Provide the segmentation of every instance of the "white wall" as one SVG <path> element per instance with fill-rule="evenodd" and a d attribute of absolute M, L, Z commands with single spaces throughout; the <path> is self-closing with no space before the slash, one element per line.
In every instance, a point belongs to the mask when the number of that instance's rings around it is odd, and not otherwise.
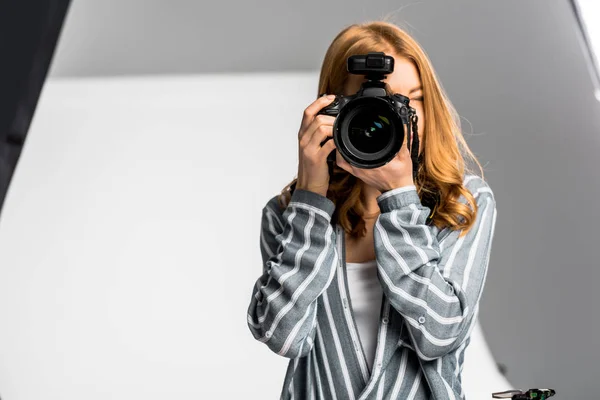
<path fill-rule="evenodd" d="M 303 110 L 314 99 L 317 74 L 265 75 L 49 80 L 44 90 L 4 206 L 0 228 L 0 393 L 3 400 L 210 399 L 278 399 L 288 361 L 253 339 L 245 320 L 253 286 L 262 271 L 259 247 L 260 215 L 265 202 L 295 176 L 297 168 L 297 132 Z M 466 395 L 473 399 L 513 388 L 499 375 L 478 325 L 467 352 L 463 377 Z M 245 102 L 233 102 L 230 93 L 255 93 Z M 498 268 L 492 256 L 491 268 Z"/>

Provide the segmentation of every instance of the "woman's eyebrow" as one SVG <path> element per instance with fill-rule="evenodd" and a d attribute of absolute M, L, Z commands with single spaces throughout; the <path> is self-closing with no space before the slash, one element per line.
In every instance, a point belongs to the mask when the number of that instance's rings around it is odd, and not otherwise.
<path fill-rule="evenodd" d="M 409 94 L 413 94 L 411 93 L 415 92 L 419 90 L 422 90 L 422 86 L 417 86 L 419 87 L 416 87 L 410 90 Z"/>

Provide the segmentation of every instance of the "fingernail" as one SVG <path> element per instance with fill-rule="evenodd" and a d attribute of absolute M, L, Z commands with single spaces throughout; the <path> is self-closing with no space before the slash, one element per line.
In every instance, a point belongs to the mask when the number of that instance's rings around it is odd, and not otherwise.
<path fill-rule="evenodd" d="M 335 98 L 335 95 L 327 95 L 327 97 L 326 95 L 327 99 L 332 100 Z"/>

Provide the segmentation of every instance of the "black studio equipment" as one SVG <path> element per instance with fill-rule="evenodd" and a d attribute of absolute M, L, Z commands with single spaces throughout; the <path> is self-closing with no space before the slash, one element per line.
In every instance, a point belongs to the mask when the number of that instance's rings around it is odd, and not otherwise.
<path fill-rule="evenodd" d="M 524 391 L 517 389 L 510 390 L 502 392 L 497 392 L 492 394 L 492 398 L 500 398 L 516 400 L 545 400 L 555 395 L 556 391 L 554 389 L 532 388 L 531 389 Z"/>
<path fill-rule="evenodd" d="M 0 175 L 0 215 L 9 186 L 23 147 L 51 62 L 71 0 L 51 0 L 41 1 L 19 0 L 0 0 Z"/>

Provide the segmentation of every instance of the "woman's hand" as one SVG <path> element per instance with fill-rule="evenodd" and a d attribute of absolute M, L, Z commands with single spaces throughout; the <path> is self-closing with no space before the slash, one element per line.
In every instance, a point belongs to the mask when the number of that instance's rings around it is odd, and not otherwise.
<path fill-rule="evenodd" d="M 320 110 L 331 103 L 335 97 L 334 95 L 320 97 L 314 101 L 305 109 L 298 135 L 299 145 L 299 159 L 297 184 L 296 188 L 311 191 L 326 197 L 330 179 L 327 162 L 327 157 L 335 148 L 335 144 L 333 139 L 333 125 L 336 117 L 325 115 L 316 115 Z"/>
<path fill-rule="evenodd" d="M 386 191 L 405 186 L 414 185 L 412 161 L 406 144 L 407 142 L 405 134 L 405 139 L 400 150 L 392 160 L 386 164 L 378 168 L 368 169 L 358 168 L 351 165 L 344 159 L 338 151 L 336 151 L 336 164 L 341 168 L 345 170 L 361 180 L 365 183 L 377 189 L 382 193 Z"/>

